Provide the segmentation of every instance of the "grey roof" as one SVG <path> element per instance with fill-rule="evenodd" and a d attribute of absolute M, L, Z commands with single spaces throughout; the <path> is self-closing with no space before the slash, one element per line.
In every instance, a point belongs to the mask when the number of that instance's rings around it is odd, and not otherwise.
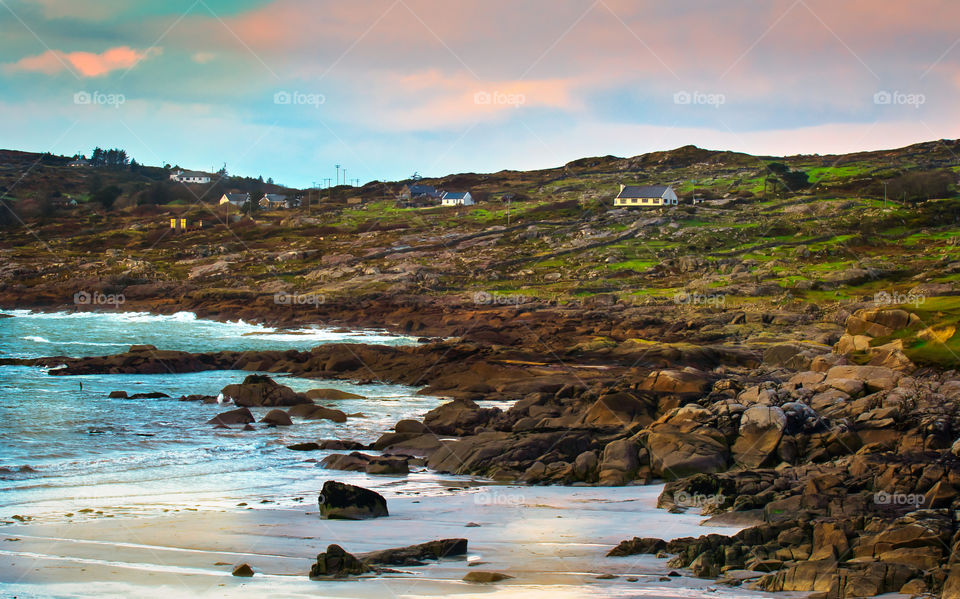
<path fill-rule="evenodd" d="M 469 192 L 445 192 L 442 197 L 444 199 L 448 199 L 455 200 L 464 199 Z"/>
<path fill-rule="evenodd" d="M 249 198 L 249 194 L 245 193 L 225 193 L 227 200 L 231 203 L 245 203 Z"/>
<path fill-rule="evenodd" d="M 210 177 L 210 175 L 206 173 L 198 171 L 183 171 L 178 174 L 178 176 L 183 177 Z"/>
<path fill-rule="evenodd" d="M 263 198 L 271 202 L 282 202 L 287 200 L 287 196 L 280 194 L 271 194 L 267 193 L 269 194 L 264 194 Z"/>
<path fill-rule="evenodd" d="M 621 198 L 662 198 L 667 191 L 671 186 L 658 185 L 644 186 L 625 186 L 616 197 Z"/>
<path fill-rule="evenodd" d="M 427 185 L 409 185 L 409 191 L 411 195 L 424 194 L 432 194 L 436 193 L 435 187 Z"/>

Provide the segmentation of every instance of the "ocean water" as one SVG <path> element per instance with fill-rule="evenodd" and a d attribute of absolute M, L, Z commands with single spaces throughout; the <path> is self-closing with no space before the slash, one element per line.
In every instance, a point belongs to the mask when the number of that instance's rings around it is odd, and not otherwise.
<path fill-rule="evenodd" d="M 329 452 L 298 452 L 285 449 L 288 444 L 331 437 L 371 442 L 400 419 L 420 416 L 443 401 L 437 398 L 416 395 L 416 389 L 398 385 L 356 385 L 346 382 L 275 376 L 279 382 L 300 391 L 316 388 L 336 388 L 364 395 L 366 399 L 317 402 L 358 415 L 341 424 L 325 421 L 295 421 L 295 426 L 271 428 L 259 425 L 254 432 L 215 429 L 205 421 L 233 406 L 176 401 L 179 396 L 194 394 L 216 395 L 226 384 L 241 382 L 249 371 L 219 371 L 181 374 L 50 376 L 45 368 L 0 366 L 0 520 L 24 514 L 36 519 L 85 509 L 118 508 L 130 512 L 168 508 L 235 506 L 239 502 L 283 504 L 313 498 L 331 473 L 315 466 Z M 370 331 L 343 333 L 321 328 L 282 332 L 242 322 L 224 323 L 198 319 L 186 312 L 162 317 L 143 313 L 39 313 L 13 311 L 14 318 L 0 319 L 0 357 L 83 356 L 119 353 L 134 343 L 155 344 L 158 348 L 189 351 L 282 349 L 307 349 L 323 343 L 349 341 L 398 345 L 415 343 L 415 339 Z M 436 486 L 435 478 L 421 471 L 403 479 L 379 477 L 363 484 L 426 490 Z M 160 391 L 174 399 L 109 399 L 108 394 L 116 389 L 134 393 Z M 348 480 L 366 475 L 339 472 L 337 479 Z M 268 410 L 253 408 L 258 420 Z"/>

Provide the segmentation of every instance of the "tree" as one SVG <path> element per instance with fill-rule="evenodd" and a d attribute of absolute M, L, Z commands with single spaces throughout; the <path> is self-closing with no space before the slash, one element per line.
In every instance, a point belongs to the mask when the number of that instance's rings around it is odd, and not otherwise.
<path fill-rule="evenodd" d="M 764 191 L 766 192 L 769 183 L 772 188 L 773 193 L 776 193 L 778 185 L 790 192 L 796 192 L 805 189 L 809 186 L 809 177 L 804 171 L 796 170 L 791 170 L 788 165 L 780 162 L 772 162 L 767 165 L 768 173 L 764 181 Z"/>
<path fill-rule="evenodd" d="M 907 173 L 893 179 L 888 183 L 887 191 L 891 199 L 917 202 L 934 198 L 942 198 L 950 195 L 950 188 L 953 182 L 953 174 L 948 171 L 928 171 Z"/>
<path fill-rule="evenodd" d="M 92 195 L 91 200 L 102 205 L 105 210 L 110 210 L 115 202 L 122 192 L 120 188 L 114 185 L 110 185 L 102 188 L 97 191 Z"/>

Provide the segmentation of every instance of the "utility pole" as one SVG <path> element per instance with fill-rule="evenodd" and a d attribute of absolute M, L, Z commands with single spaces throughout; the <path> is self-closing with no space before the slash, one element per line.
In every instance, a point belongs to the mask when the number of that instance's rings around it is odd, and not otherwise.
<path fill-rule="evenodd" d="M 346 179 L 347 170 L 345 167 L 343 170 L 344 175 L 344 179 L 343 180 L 345 185 L 347 182 L 347 177 Z"/>
<path fill-rule="evenodd" d="M 339 170 L 341 165 L 340 164 L 336 164 L 337 173 L 337 177 L 336 184 L 339 185 Z"/>

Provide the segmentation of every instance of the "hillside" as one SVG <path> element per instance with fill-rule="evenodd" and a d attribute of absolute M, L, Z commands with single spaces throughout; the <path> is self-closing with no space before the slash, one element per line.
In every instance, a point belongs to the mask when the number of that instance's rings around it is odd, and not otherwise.
<path fill-rule="evenodd" d="M 308 208 L 260 213 L 241 220 L 215 205 L 216 186 L 181 186 L 179 201 L 164 205 L 144 204 L 107 212 L 91 201 L 8 225 L 1 240 L 0 298 L 18 305 L 70 305 L 75 290 L 124 293 L 128 302 L 160 303 L 159 298 L 137 297 L 151 288 L 190 297 L 202 312 L 226 300 L 265 304 L 259 311 L 276 320 L 303 320 L 311 315 L 271 304 L 276 293 L 305 294 L 324 299 L 325 309 L 357 298 L 413 296 L 439 302 L 479 301 L 498 304 L 581 301 L 661 307 L 669 311 L 717 312 L 774 310 L 842 314 L 876 298 L 920 300 L 933 319 L 946 322 L 960 318 L 954 295 L 960 271 L 960 251 L 956 233 L 960 204 L 955 190 L 957 141 L 936 141 L 899 149 L 837 156 L 760 157 L 688 147 L 629 158 L 585 158 L 554 169 L 454 175 L 422 182 L 450 189 L 469 189 L 484 202 L 469 208 L 400 209 L 393 202 L 402 182 L 327 191 Z M 139 172 L 68 168 L 57 158 L 4 151 L 1 183 L 22 203 L 38 190 L 83 199 L 81 191 L 94 177 L 136 195 L 166 171 L 146 168 Z M 621 183 L 673 183 L 684 201 L 674 209 L 614 209 L 611 202 Z M 771 334 L 754 326 L 734 323 L 688 329 L 696 338 L 726 337 L 763 342 Z M 769 183 L 772 163 L 786 164 L 786 172 L 803 171 L 811 184 L 802 190 Z M 909 353 L 922 362 L 951 363 L 956 357 L 916 339 Z M 205 220 L 207 229 L 175 234 L 168 225 L 172 215 Z M 820 341 L 833 344 L 839 333 L 825 331 Z M 346 205 L 346 197 L 362 196 L 366 203 Z M 693 196 L 707 200 L 690 205 Z"/>

